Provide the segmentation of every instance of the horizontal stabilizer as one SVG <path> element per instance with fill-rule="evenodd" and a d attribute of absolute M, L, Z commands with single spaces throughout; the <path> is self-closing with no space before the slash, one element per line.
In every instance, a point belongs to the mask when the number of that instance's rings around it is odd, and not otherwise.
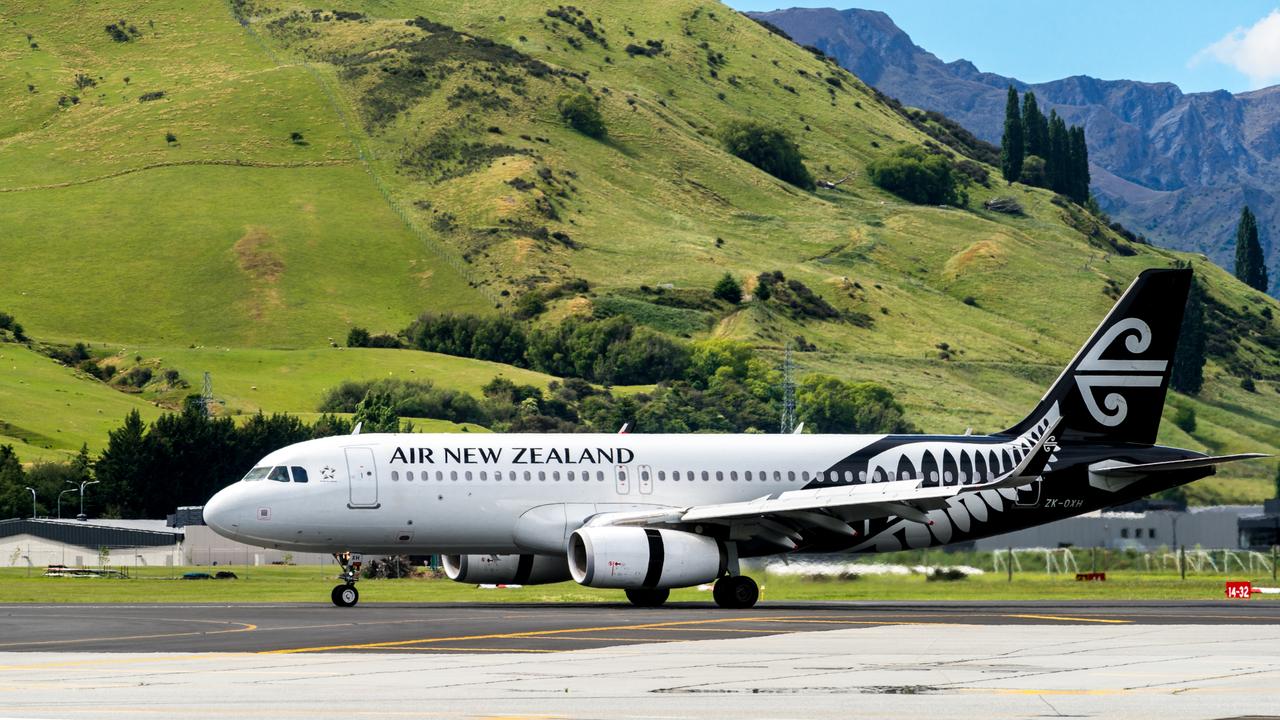
<path fill-rule="evenodd" d="M 1122 477 L 1210 466 L 1235 461 L 1269 457 L 1268 455 L 1256 453 L 1246 453 L 1230 455 L 1190 458 L 1179 460 L 1148 463 L 1135 465 L 1131 464 L 1097 465 L 1090 467 L 1090 473 L 1104 477 Z"/>

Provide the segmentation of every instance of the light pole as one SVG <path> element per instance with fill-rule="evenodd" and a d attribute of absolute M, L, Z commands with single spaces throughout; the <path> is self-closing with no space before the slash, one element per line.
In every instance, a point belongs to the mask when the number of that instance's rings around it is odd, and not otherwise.
<path fill-rule="evenodd" d="M 36 519 L 36 508 L 37 502 L 36 491 L 34 488 L 27 486 L 25 489 L 31 492 L 32 498 L 32 519 Z"/>
<path fill-rule="evenodd" d="M 62 496 L 70 492 L 74 492 L 78 489 L 75 486 L 62 490 L 59 494 L 57 498 L 57 515 L 58 519 L 61 519 L 61 511 L 60 507 Z M 67 481 L 68 483 L 73 482 L 71 481 Z"/>
<path fill-rule="evenodd" d="M 86 486 L 98 483 L 100 481 L 94 480 L 87 480 L 81 482 L 79 486 L 80 504 L 80 511 L 77 517 L 77 519 L 82 521 L 88 519 L 84 512 L 83 504 L 84 498 L 84 490 Z"/>

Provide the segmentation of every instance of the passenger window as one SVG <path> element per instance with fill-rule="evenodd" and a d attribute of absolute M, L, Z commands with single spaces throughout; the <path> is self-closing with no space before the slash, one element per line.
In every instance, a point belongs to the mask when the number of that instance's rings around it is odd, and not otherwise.
<path fill-rule="evenodd" d="M 724 477 L 722 471 L 716 471 L 715 474 L 717 481 L 723 481 Z"/>
<path fill-rule="evenodd" d="M 775 470 L 773 473 L 775 482 L 776 481 L 781 481 L 782 477 L 780 471 Z"/>
<path fill-rule="evenodd" d="M 789 481 L 795 481 L 796 477 L 794 471 L 788 471 L 787 475 Z"/>
<path fill-rule="evenodd" d="M 659 470 L 657 474 L 658 478 L 659 481 L 663 481 L 666 479 L 666 475 L 664 470 Z"/>
<path fill-rule="evenodd" d="M 493 478 L 495 482 L 502 481 L 502 472 L 499 470 L 494 470 L 493 473 Z"/>
<path fill-rule="evenodd" d="M 527 470 L 525 470 L 523 474 L 525 482 L 526 481 L 531 481 L 532 477 L 532 475 L 531 471 Z"/>
<path fill-rule="evenodd" d="M 272 468 L 268 477 L 269 480 L 280 482 L 289 482 L 290 480 L 287 468 L 280 466 Z"/>
<path fill-rule="evenodd" d="M 391 473 L 391 480 L 394 482 L 399 481 L 399 472 L 393 470 Z"/>
<path fill-rule="evenodd" d="M 458 479 L 458 474 L 456 470 L 451 470 L 450 473 L 450 480 L 456 482 Z"/>
<path fill-rule="evenodd" d="M 553 481 L 558 482 L 561 480 L 560 471 L 557 470 L 552 472 Z"/>
<path fill-rule="evenodd" d="M 738 475 L 737 471 L 730 471 L 730 477 L 731 481 L 738 481 Z"/>
<path fill-rule="evenodd" d="M 852 483 L 854 476 L 852 470 L 846 470 L 844 473 L 844 478 L 846 483 Z"/>
<path fill-rule="evenodd" d="M 680 471 L 676 470 L 672 470 L 672 480 L 675 481 L 679 481 L 680 479 Z"/>
<path fill-rule="evenodd" d="M 867 474 L 865 470 L 859 471 L 858 476 L 858 481 L 861 483 L 865 483 L 867 479 Z"/>
<path fill-rule="evenodd" d="M 597 480 L 601 482 L 605 481 L 605 475 L 603 471 L 599 470 L 597 472 Z"/>
<path fill-rule="evenodd" d="M 808 471 L 803 471 L 801 475 L 803 481 L 808 482 L 810 478 L 810 475 Z"/>
<path fill-rule="evenodd" d="M 473 480 L 473 475 L 472 471 L 468 470 L 466 471 L 465 472 L 465 480 L 469 482 Z"/>
<path fill-rule="evenodd" d="M 308 483 L 308 476 L 306 471 L 304 468 L 297 466 L 293 466 L 291 469 L 294 482 L 299 483 Z"/>
<path fill-rule="evenodd" d="M 538 477 L 539 481 L 545 481 L 546 479 L 546 472 L 544 471 L 539 471 L 538 473 Z"/>
<path fill-rule="evenodd" d="M 827 481 L 834 482 L 838 481 L 838 471 L 832 470 L 827 472 Z"/>
<path fill-rule="evenodd" d="M 257 467 L 250 470 L 243 479 L 245 481 L 254 481 L 261 480 L 267 477 L 271 470 L 271 467 Z"/>
<path fill-rule="evenodd" d="M 701 472 L 702 480 L 705 481 L 709 481 L 710 477 L 709 472 L 705 470 Z"/>
<path fill-rule="evenodd" d="M 646 468 L 642 468 L 640 473 L 641 475 L 641 479 L 645 481 L 650 481 L 650 471 Z"/>
<path fill-rule="evenodd" d="M 483 481 L 487 481 L 487 471 L 480 471 L 479 474 L 479 478 L 483 483 Z"/>

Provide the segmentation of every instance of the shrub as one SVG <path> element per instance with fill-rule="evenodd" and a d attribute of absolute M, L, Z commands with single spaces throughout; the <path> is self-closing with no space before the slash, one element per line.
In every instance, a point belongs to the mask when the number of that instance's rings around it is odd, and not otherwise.
<path fill-rule="evenodd" d="M 1039 187 L 1046 187 L 1047 183 L 1046 166 L 1045 161 L 1041 156 L 1031 155 L 1024 158 L 1023 166 L 1019 179 L 1023 184 Z"/>
<path fill-rule="evenodd" d="M 165 139 L 166 143 L 173 144 L 177 142 L 177 136 L 172 132 L 166 132 Z"/>
<path fill-rule="evenodd" d="M 1193 408 L 1186 406 L 1176 408 L 1174 419 L 1174 424 L 1187 433 L 1193 433 L 1196 429 L 1196 414 Z"/>
<path fill-rule="evenodd" d="M 1256 389 L 1254 381 L 1250 377 L 1246 377 L 1240 380 L 1240 387 L 1246 391 L 1252 393 L 1256 392 Z"/>
<path fill-rule="evenodd" d="M 958 181 L 949 161 L 943 156 L 929 153 L 917 146 L 908 146 L 900 149 L 891 156 L 879 158 L 868 165 L 868 171 L 872 181 L 880 187 L 908 201 L 920 204 L 949 205 L 963 205 L 965 197 L 958 187 Z"/>
<path fill-rule="evenodd" d="M 146 92 L 139 96 L 138 101 L 140 103 L 145 103 L 161 99 L 166 96 L 166 91 L 161 90 L 157 91 Z"/>
<path fill-rule="evenodd" d="M 815 190 L 815 181 L 804 163 L 799 147 L 784 130 L 749 121 L 733 122 L 724 129 L 722 137 L 725 148 L 732 154 L 781 180 L 810 191 Z"/>
<path fill-rule="evenodd" d="M 357 326 L 353 326 L 350 330 L 347 337 L 346 344 L 349 347 L 368 347 L 370 340 L 370 334 L 367 329 Z"/>
<path fill-rule="evenodd" d="M 742 292 L 740 284 L 736 281 L 730 273 L 726 272 L 715 285 L 713 291 L 714 298 L 715 297 L 735 305 L 741 302 L 742 298 Z"/>
<path fill-rule="evenodd" d="M 561 116 L 569 126 L 590 137 L 598 139 L 603 139 L 608 132 L 602 116 L 595 102 L 590 95 L 583 93 L 561 98 L 558 105 Z"/>

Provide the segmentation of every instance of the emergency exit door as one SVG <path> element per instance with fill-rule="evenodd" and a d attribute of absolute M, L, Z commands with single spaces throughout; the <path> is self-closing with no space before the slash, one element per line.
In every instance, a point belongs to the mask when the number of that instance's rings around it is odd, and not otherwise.
<path fill-rule="evenodd" d="M 615 465 L 616 492 L 620 495 L 625 495 L 630 493 L 631 484 L 630 479 L 630 470 L 628 465 Z"/>
<path fill-rule="evenodd" d="M 349 486 L 349 508 L 375 508 L 379 506 L 378 495 L 377 476 L 373 451 L 369 448 L 346 448 L 345 451 L 348 468 Z"/>

